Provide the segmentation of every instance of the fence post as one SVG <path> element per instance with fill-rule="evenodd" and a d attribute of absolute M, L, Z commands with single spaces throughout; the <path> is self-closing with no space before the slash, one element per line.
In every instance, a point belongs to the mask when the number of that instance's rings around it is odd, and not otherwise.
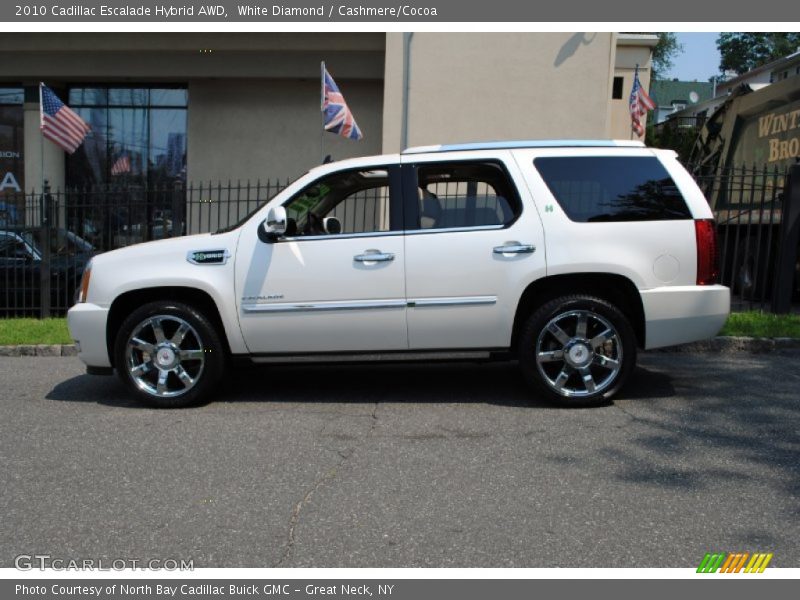
<path fill-rule="evenodd" d="M 50 317 L 51 309 L 51 246 L 50 241 L 51 198 L 49 185 L 47 180 L 45 180 L 42 192 L 40 225 L 42 237 L 41 238 L 41 247 L 42 257 L 40 267 L 40 310 L 41 318 L 46 318 Z"/>
<path fill-rule="evenodd" d="M 795 164 L 790 167 L 784 189 L 782 205 L 782 214 L 778 247 L 778 257 L 772 297 L 772 313 L 790 313 L 798 249 L 800 242 L 800 164 Z"/>

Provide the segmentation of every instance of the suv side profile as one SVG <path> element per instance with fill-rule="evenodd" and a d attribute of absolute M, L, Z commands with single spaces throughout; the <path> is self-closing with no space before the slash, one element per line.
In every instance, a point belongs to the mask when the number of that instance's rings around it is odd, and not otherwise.
<path fill-rule="evenodd" d="M 537 395 L 570 406 L 602 405 L 621 389 L 635 365 L 637 351 L 705 339 L 718 333 L 729 312 L 729 289 L 716 284 L 716 239 L 712 214 L 702 193 L 671 151 L 646 148 L 640 142 L 568 140 L 447 145 L 408 149 L 401 154 L 352 159 L 313 168 L 233 229 L 137 245 L 95 256 L 84 274 L 77 303 L 68 313 L 69 328 L 89 373 L 109 373 L 113 369 L 140 400 L 157 407 L 183 407 L 206 400 L 234 360 L 261 364 L 371 360 L 516 360 Z"/>

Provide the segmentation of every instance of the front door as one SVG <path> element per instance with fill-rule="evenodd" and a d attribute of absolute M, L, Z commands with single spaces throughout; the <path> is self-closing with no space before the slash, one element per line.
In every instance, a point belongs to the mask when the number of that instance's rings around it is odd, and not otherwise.
<path fill-rule="evenodd" d="M 237 250 L 236 275 L 239 318 L 246 344 L 252 353 L 278 354 L 404 350 L 408 347 L 404 274 L 405 264 L 398 168 L 381 166 L 373 168 L 341 171 L 321 177 L 284 203 L 289 219 L 286 236 L 275 241 L 259 239 L 259 223 L 247 223 Z"/>

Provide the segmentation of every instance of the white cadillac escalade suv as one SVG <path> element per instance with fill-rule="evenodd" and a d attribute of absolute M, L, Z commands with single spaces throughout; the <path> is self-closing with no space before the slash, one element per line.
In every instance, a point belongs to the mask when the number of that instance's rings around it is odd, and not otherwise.
<path fill-rule="evenodd" d="M 646 148 L 640 142 L 567 140 L 434 146 L 408 149 L 401 154 L 344 160 L 312 169 L 231 230 L 141 244 L 95 256 L 85 272 L 76 304 L 68 313 L 69 328 L 89 373 L 116 373 L 142 401 L 158 407 L 181 407 L 207 400 L 235 360 L 269 364 L 313 361 L 481 359 L 516 359 L 534 395 L 576 407 L 606 403 L 624 384 L 635 365 L 637 348 L 650 349 L 714 337 L 729 313 L 729 289 L 716 284 L 716 239 L 711 210 L 699 189 L 672 152 Z"/>

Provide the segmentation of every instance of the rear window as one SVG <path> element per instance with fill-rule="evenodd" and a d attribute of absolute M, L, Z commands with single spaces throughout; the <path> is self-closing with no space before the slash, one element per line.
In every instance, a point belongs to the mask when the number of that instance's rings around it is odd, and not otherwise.
<path fill-rule="evenodd" d="M 572 221 L 583 222 L 645 221 L 691 219 L 691 214 L 679 190 L 666 170 L 656 157 L 542 157 L 534 160 L 534 164 L 562 209 Z"/>

